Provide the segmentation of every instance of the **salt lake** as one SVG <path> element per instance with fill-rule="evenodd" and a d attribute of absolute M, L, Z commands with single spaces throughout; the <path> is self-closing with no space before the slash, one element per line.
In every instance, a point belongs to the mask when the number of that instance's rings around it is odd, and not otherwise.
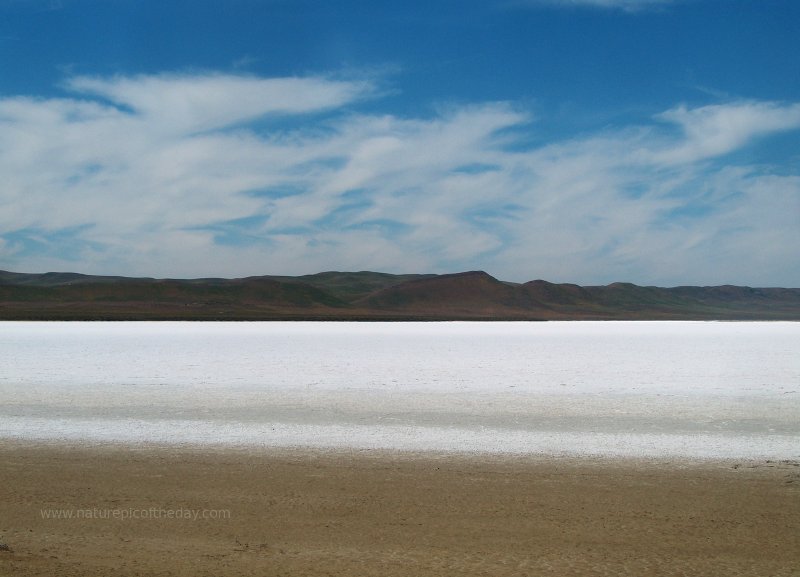
<path fill-rule="evenodd" d="M 0 439 L 97 443 L 111 442 L 265 447 L 299 447 L 598 456 L 797 459 L 800 455 L 800 323 L 780 322 L 482 322 L 392 323 L 289 322 L 0 322 Z"/>

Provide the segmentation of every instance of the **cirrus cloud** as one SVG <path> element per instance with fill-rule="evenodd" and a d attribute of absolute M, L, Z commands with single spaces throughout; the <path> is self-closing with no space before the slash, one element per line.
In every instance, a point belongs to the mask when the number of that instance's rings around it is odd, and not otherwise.
<path fill-rule="evenodd" d="M 798 221 L 800 214 L 800 174 L 726 162 L 727 155 L 776 133 L 800 128 L 800 105 L 757 101 L 727 102 L 699 108 L 676 106 L 646 123 L 526 148 L 514 136 L 538 129 L 530 114 L 511 103 L 489 103 L 443 108 L 431 116 L 414 118 L 358 112 L 358 103 L 375 92 L 371 83 L 320 78 L 266 78 L 202 74 L 69 79 L 67 97 L 47 99 L 24 97 L 0 99 L 0 172 L 5 176 L 0 195 L 0 268 L 26 271 L 68 269 L 81 272 L 165 276 L 240 276 L 254 274 L 299 274 L 331 269 L 438 272 L 482 268 L 507 280 L 547 279 L 591 284 L 621 280 L 657 284 L 722 284 L 800 285 Z"/>
<path fill-rule="evenodd" d="M 268 115 L 286 115 L 311 113 L 339 107 L 363 97 L 372 90 L 369 82 L 338 81 L 315 77 L 265 78 L 217 74 L 194 76 L 166 75 L 107 78 L 91 77 L 76 77 L 68 80 L 66 86 L 74 92 L 103 98 L 114 104 L 128 107 L 138 115 L 178 130 L 206 130 L 223 127 Z"/>
<path fill-rule="evenodd" d="M 679 0 L 525 0 L 525 3 L 531 5 L 548 5 L 558 7 L 588 7 L 604 9 L 616 9 L 628 12 L 636 12 L 657 7 L 663 6 L 674 3 Z"/>

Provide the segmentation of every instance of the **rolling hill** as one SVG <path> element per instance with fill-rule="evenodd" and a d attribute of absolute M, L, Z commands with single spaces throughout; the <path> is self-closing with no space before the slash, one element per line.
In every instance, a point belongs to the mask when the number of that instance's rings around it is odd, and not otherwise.
<path fill-rule="evenodd" d="M 607 319 L 800 320 L 800 288 L 756 288 L 726 285 L 707 287 L 685 286 L 667 288 L 620 283 L 601 286 L 582 286 L 535 280 L 521 284 L 501 281 L 481 271 L 437 275 L 429 274 L 394 275 L 385 273 L 332 271 L 296 277 L 264 276 L 242 278 L 162 279 L 56 273 L 31 274 L 0 271 L 0 319 L 5 320 L 179 320 L 536 320 Z"/>

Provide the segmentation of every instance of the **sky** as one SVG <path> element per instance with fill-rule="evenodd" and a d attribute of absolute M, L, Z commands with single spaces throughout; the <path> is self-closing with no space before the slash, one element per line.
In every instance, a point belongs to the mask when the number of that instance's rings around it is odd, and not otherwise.
<path fill-rule="evenodd" d="M 591 285 L 622 281 L 661 286 L 726 284 L 800 287 L 800 1 L 793 0 L 257 0 L 0 0 L 0 269 L 21 272 L 71 271 L 80 273 L 183 278 L 306 274 L 329 270 L 435 273 L 482 270 L 502 280 L 522 282 L 535 279 Z"/>

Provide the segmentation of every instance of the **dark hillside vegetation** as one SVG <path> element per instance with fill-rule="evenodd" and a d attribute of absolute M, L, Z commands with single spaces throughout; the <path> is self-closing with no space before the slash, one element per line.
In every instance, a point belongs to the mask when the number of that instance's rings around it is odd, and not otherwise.
<path fill-rule="evenodd" d="M 265 276 L 241 278 L 165 279 L 94 276 L 71 273 L 26 274 L 0 271 L 0 320 L 312 320 L 641 320 L 650 319 L 745 320 L 800 320 L 800 288 L 756 288 L 726 285 L 709 287 L 684 286 L 668 288 L 619 283 L 602 286 L 582 286 L 535 280 L 523 284 L 503 282 L 482 271 L 437 275 L 398 275 L 370 272 L 326 272 L 295 277 Z"/>

